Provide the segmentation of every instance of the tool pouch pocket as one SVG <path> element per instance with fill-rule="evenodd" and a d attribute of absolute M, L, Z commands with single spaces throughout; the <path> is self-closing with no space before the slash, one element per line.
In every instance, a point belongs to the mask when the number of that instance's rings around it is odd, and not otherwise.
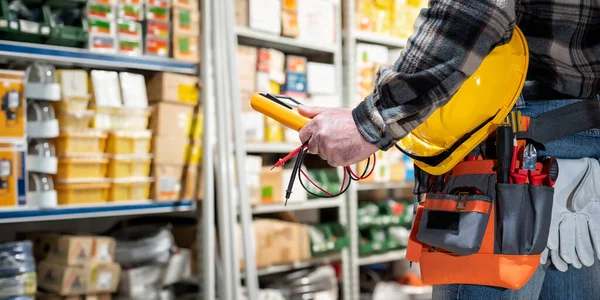
<path fill-rule="evenodd" d="M 497 195 L 496 208 L 495 253 L 501 253 L 505 255 L 534 255 L 542 253 L 546 245 L 549 233 L 551 219 L 554 189 L 552 187 L 531 185 L 527 184 L 510 184 L 498 183 L 496 187 Z"/>
<path fill-rule="evenodd" d="M 456 195 L 431 193 L 424 195 L 423 208 L 423 212 L 417 236 L 418 240 L 433 247 L 440 248 L 458 255 L 469 255 L 477 253 L 479 251 L 489 219 L 492 206 L 492 198 L 484 195 L 469 195 L 466 193 L 460 193 Z"/>

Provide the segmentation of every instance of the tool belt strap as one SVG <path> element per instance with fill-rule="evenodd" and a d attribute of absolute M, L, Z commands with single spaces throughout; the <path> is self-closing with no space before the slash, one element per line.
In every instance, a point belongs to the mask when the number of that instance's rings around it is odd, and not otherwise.
<path fill-rule="evenodd" d="M 531 117 L 527 131 L 517 133 L 517 138 L 531 140 L 538 143 L 544 144 L 548 142 L 576 134 L 580 132 L 596 128 L 600 128 L 600 101 L 582 101 L 559 108 L 542 114 L 537 117 Z"/>

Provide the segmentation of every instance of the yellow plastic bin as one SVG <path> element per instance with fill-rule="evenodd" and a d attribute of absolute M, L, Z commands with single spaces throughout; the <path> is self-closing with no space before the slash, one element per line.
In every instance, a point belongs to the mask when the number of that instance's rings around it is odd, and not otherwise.
<path fill-rule="evenodd" d="M 90 124 L 94 115 L 94 111 L 89 111 L 85 111 L 77 112 L 58 112 L 57 117 L 59 124 L 61 128 L 68 128 L 83 129 L 90 128 Z"/>
<path fill-rule="evenodd" d="M 58 170 L 55 177 L 58 179 L 72 179 L 95 178 L 104 178 L 106 175 L 107 166 L 109 161 L 106 157 L 96 155 L 90 156 L 87 155 L 83 156 L 63 156 L 58 158 Z"/>
<path fill-rule="evenodd" d="M 103 130 L 114 130 L 135 131 L 146 130 L 148 127 L 149 118 L 151 114 L 150 109 L 146 108 L 108 107 L 95 107 L 95 115 L 93 119 L 92 126 L 93 128 Z"/>
<path fill-rule="evenodd" d="M 63 100 L 57 101 L 52 102 L 56 111 L 67 112 L 82 112 L 87 110 L 90 99 L 89 95 L 88 97 L 63 97 Z"/>
<path fill-rule="evenodd" d="M 148 200 L 150 195 L 150 190 L 153 179 L 149 178 L 130 179 L 124 178 L 126 179 L 114 179 L 112 182 L 108 198 L 108 201 L 129 201 Z"/>
<path fill-rule="evenodd" d="M 57 180 L 55 184 L 55 188 L 57 191 L 58 204 L 63 205 L 100 203 L 107 202 L 108 190 L 110 186 L 110 182 L 106 180 L 101 180 L 85 181 L 79 180 L 75 181 L 71 180 Z"/>
<path fill-rule="evenodd" d="M 108 166 L 108 173 L 107 177 L 112 178 L 124 178 L 141 177 L 145 177 L 149 176 L 150 172 L 150 167 L 152 160 L 152 155 L 116 155 L 110 158 Z"/>
<path fill-rule="evenodd" d="M 150 152 L 151 138 L 151 131 L 146 131 L 132 132 L 124 131 L 118 131 L 109 133 L 107 148 L 106 152 L 114 155 L 131 154 L 147 154 Z"/>
<path fill-rule="evenodd" d="M 60 135 L 55 140 L 56 150 L 57 154 L 78 154 L 103 153 L 106 142 L 107 134 L 101 131 L 92 129 L 64 129 L 60 131 Z"/>

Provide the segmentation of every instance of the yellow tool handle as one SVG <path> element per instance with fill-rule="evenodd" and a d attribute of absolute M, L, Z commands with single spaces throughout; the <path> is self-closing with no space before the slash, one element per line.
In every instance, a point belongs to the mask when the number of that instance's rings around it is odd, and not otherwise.
<path fill-rule="evenodd" d="M 251 107 L 255 110 L 277 121 L 287 127 L 296 131 L 298 131 L 311 120 L 303 116 L 295 109 L 290 109 L 267 98 L 263 95 L 259 93 L 255 93 L 251 99 Z"/>

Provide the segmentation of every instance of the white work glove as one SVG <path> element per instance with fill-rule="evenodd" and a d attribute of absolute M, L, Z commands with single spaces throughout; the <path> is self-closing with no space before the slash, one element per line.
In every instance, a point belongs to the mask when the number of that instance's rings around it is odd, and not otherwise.
<path fill-rule="evenodd" d="M 559 166 L 559 176 L 554 187 L 555 191 L 552 218 L 547 247 L 542 254 L 541 263 L 545 265 L 549 254 L 552 262 L 558 270 L 566 272 L 569 264 L 578 269 L 584 266 L 591 266 L 594 262 L 594 248 L 600 257 L 600 220 L 600 207 L 599 203 L 600 189 L 598 185 L 600 181 L 600 166 L 596 160 L 585 158 L 576 160 L 558 160 Z"/>

